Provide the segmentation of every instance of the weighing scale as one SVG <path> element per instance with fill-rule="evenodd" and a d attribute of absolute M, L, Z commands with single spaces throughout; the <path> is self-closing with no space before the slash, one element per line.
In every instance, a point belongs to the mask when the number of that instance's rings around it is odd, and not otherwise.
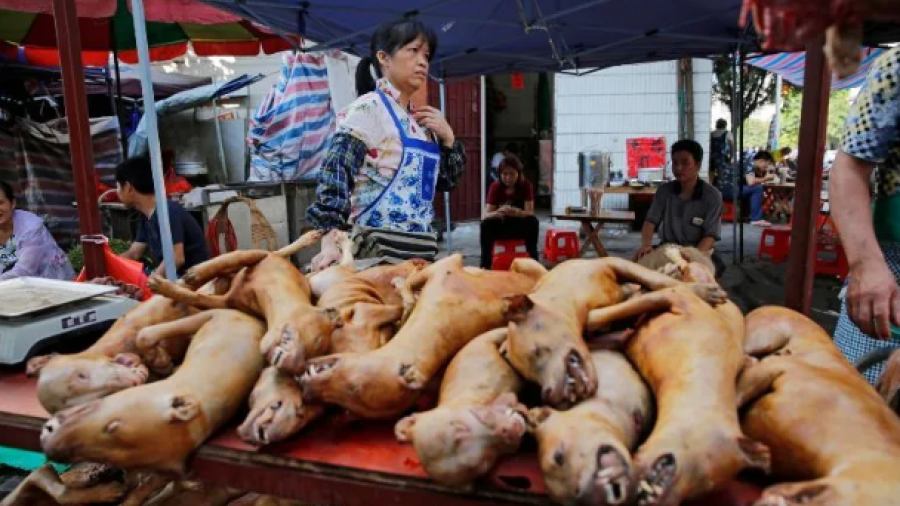
<path fill-rule="evenodd" d="M 0 282 L 0 364 L 10 365 L 19 364 L 33 356 L 50 352 L 54 344 L 73 339 L 88 332 L 105 329 L 140 302 L 130 298 L 112 295 L 118 288 L 110 286 L 35 278 L 24 277 Z"/>

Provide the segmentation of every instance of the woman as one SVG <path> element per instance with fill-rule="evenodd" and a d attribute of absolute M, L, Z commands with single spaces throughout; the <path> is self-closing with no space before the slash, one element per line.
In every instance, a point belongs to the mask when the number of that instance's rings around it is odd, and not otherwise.
<path fill-rule="evenodd" d="M 836 156 L 831 173 L 829 187 L 831 209 L 850 268 L 846 293 L 834 336 L 835 343 L 850 361 L 855 362 L 876 348 L 897 346 L 896 336 L 900 320 L 900 173 L 900 79 L 900 48 L 893 48 L 882 55 L 871 67 L 867 79 L 847 117 L 840 150 Z M 867 370 L 866 377 L 873 384 L 883 369 L 880 365 Z M 870 197 L 870 178 L 877 172 L 876 197 L 873 206 Z"/>
<path fill-rule="evenodd" d="M 353 229 L 357 258 L 375 257 L 390 260 L 417 257 L 432 259 L 437 252 L 436 234 L 432 231 L 433 199 L 436 192 L 450 190 L 457 184 L 465 165 L 465 151 L 439 110 L 428 106 L 413 107 L 410 101 L 413 94 L 426 84 L 430 62 L 438 44 L 434 32 L 419 21 L 401 20 L 377 28 L 371 40 L 371 57 L 363 58 L 357 68 L 356 79 L 359 98 L 338 115 L 338 125 L 321 170 L 316 200 L 307 211 L 307 219 L 319 230 Z M 328 232 L 322 240 L 322 251 L 312 261 L 313 272 L 323 269 L 340 259 L 337 233 Z"/>
<path fill-rule="evenodd" d="M 494 241 L 502 239 L 521 239 L 525 241 L 528 253 L 533 259 L 538 259 L 537 244 L 540 224 L 534 214 L 534 195 L 533 186 L 523 175 L 523 165 L 516 156 L 506 156 L 498 167 L 500 180 L 492 183 L 487 196 L 486 215 L 481 224 L 480 236 L 481 240 L 481 267 L 487 269 L 491 268 Z"/>
<path fill-rule="evenodd" d="M 63 280 L 73 280 L 75 273 L 65 253 L 58 247 L 50 233 L 45 227 L 41 218 L 29 212 L 16 209 L 16 200 L 11 186 L 6 181 L 0 181 L 0 281 L 24 276 Z"/>

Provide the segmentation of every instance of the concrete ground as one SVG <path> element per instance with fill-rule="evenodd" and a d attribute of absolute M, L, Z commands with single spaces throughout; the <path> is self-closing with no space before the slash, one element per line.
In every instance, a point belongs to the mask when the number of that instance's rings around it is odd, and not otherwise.
<path fill-rule="evenodd" d="M 735 252 L 741 250 L 734 245 L 735 227 L 730 223 L 723 223 L 721 240 L 716 244 L 716 249 L 729 267 L 719 282 L 729 293 L 733 301 L 743 309 L 745 313 L 763 305 L 784 305 L 786 264 L 776 264 L 758 258 L 758 249 L 763 229 L 743 224 L 743 260 L 734 266 Z M 840 305 L 837 295 L 842 284 L 836 278 L 816 277 L 814 287 L 812 317 L 830 333 L 833 331 Z M 478 266 L 480 261 L 479 226 L 477 222 L 458 224 L 452 234 L 452 251 L 463 253 L 466 265 Z M 630 258 L 640 245 L 640 233 L 628 231 L 621 235 L 614 235 L 611 230 L 601 234 L 601 240 L 610 254 L 617 257 Z M 542 216 L 538 249 L 543 250 L 542 240 L 549 228 L 568 228 L 576 230 L 572 223 L 564 222 L 553 224 L 547 217 Z M 448 242 L 445 236 L 441 246 L 447 252 Z M 595 253 L 591 250 L 587 257 L 596 257 Z"/>

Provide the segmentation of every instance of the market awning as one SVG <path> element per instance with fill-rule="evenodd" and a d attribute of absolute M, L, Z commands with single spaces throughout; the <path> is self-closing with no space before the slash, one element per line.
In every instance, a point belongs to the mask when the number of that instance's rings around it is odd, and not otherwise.
<path fill-rule="evenodd" d="M 439 36 L 439 47 L 433 60 L 432 73 L 438 76 L 464 76 L 521 71 L 559 71 L 574 72 L 633 63 L 689 57 L 704 57 L 732 52 L 745 33 L 737 24 L 741 0 L 696 0 L 689 2 L 673 2 L 669 0 L 645 0 L 636 8 L 635 3 L 622 0 L 483 0 L 478 2 L 458 0 L 372 0 L 366 3 L 341 0 L 201 0 L 207 3 L 287 33 L 302 34 L 308 39 L 323 42 L 318 48 L 340 49 L 360 55 L 368 54 L 370 34 L 382 23 L 406 17 L 418 18 L 436 30 Z"/>
<path fill-rule="evenodd" d="M 748 63 L 752 65 L 782 76 L 786 81 L 803 88 L 806 52 L 790 52 L 749 58 Z M 839 90 L 859 87 L 864 83 L 866 76 L 872 63 L 885 51 L 877 48 L 862 48 L 863 58 L 860 66 L 856 73 L 842 80 L 833 80 L 832 89 Z"/>

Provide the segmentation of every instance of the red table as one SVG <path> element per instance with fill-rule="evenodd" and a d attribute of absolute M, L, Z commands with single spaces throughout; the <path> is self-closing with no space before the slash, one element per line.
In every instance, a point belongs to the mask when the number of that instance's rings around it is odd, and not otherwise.
<path fill-rule="evenodd" d="M 436 484 L 426 477 L 411 446 L 398 444 L 393 436 L 393 423 L 330 421 L 320 424 L 291 441 L 259 449 L 248 445 L 237 439 L 233 427 L 226 429 L 199 450 L 191 463 L 192 478 L 205 482 L 317 504 L 335 506 L 369 506 L 377 504 L 442 506 L 512 504 L 549 505 L 534 452 L 523 452 L 503 461 L 475 492 L 466 493 Z M 40 452 L 39 434 L 47 415 L 37 402 L 34 381 L 17 372 L 0 372 L 0 445 Z M 736 480 L 721 491 L 695 503 L 691 506 L 748 506 L 759 497 L 759 487 Z"/>

